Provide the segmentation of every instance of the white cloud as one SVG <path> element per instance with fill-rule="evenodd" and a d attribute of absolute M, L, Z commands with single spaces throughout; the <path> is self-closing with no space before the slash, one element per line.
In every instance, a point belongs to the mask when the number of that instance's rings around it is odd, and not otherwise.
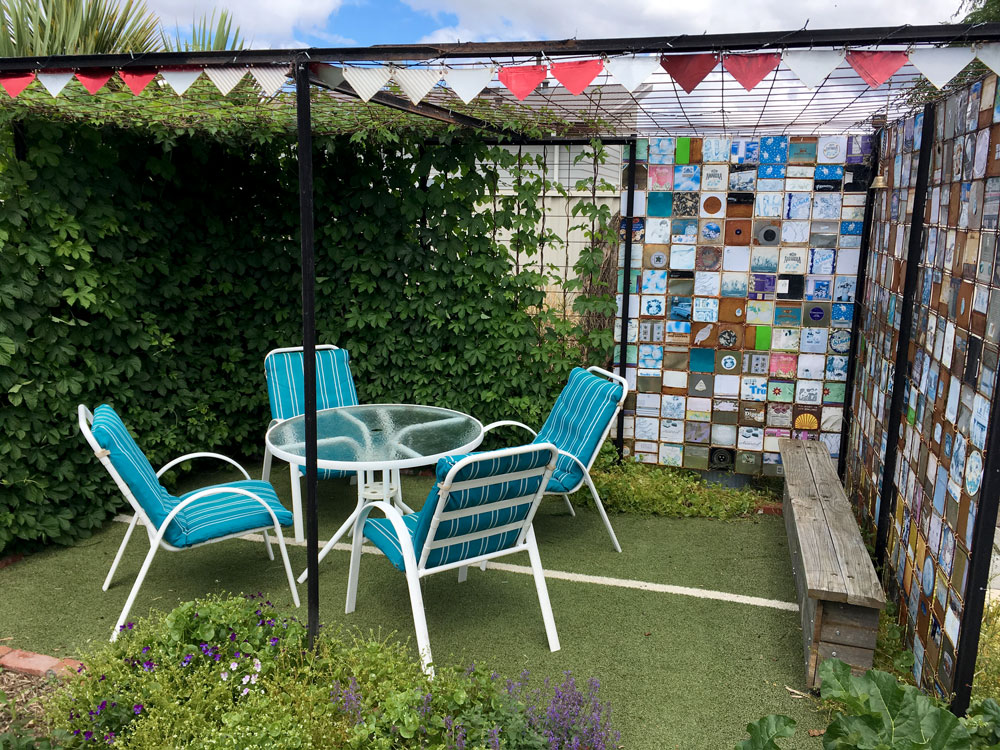
<path fill-rule="evenodd" d="M 233 18 L 234 26 L 238 26 L 243 37 L 256 48 L 267 47 L 277 48 L 308 46 L 296 39 L 304 33 L 315 34 L 326 29 L 331 16 L 342 6 L 343 0 L 223 0 L 146 0 L 150 9 L 157 14 L 168 29 L 190 27 L 192 19 L 211 14 L 214 9 L 228 9 Z"/>
<path fill-rule="evenodd" d="M 954 8 L 937 0 L 837 0 L 801 0 L 791 3 L 774 0 L 702 0 L 695 4 L 676 0 L 618 0 L 614 3 L 573 0 L 507 0 L 501 5 L 493 0 L 404 0 L 411 8 L 440 19 L 447 13 L 457 18 L 457 24 L 439 28 L 420 41 L 452 42 L 526 39 L 599 38 L 736 32 L 797 29 L 808 23 L 809 28 L 852 28 L 860 26 L 896 26 L 902 24 L 932 24 L 949 20 Z"/>

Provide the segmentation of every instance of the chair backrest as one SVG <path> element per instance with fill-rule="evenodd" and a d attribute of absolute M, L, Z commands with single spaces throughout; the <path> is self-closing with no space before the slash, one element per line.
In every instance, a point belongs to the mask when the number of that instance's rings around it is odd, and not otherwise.
<path fill-rule="evenodd" d="M 576 457 L 588 470 L 611 427 L 612 421 L 624 402 L 628 389 L 626 381 L 619 376 L 596 367 L 587 370 L 577 367 L 571 371 L 567 384 L 558 397 L 546 421 L 538 433 L 535 442 L 550 442 L 559 449 Z"/>
<path fill-rule="evenodd" d="M 414 548 L 420 569 L 436 567 L 515 547 L 523 543 L 558 456 L 555 446 L 548 444 L 533 444 L 504 450 L 441 458 L 436 467 L 437 481 L 419 514 L 413 536 Z"/>
<path fill-rule="evenodd" d="M 270 351 L 265 358 L 265 371 L 272 418 L 282 420 L 304 414 L 303 369 L 303 347 L 291 347 Z M 349 365 L 348 351 L 332 345 L 316 345 L 317 409 L 321 410 L 341 406 L 358 404 L 357 392 Z"/>
<path fill-rule="evenodd" d="M 162 486 L 152 466 L 115 410 L 107 405 L 99 405 L 92 414 L 81 404 L 78 410 L 81 431 L 88 442 L 134 509 L 149 520 L 154 528 L 158 528 L 178 501 Z"/>

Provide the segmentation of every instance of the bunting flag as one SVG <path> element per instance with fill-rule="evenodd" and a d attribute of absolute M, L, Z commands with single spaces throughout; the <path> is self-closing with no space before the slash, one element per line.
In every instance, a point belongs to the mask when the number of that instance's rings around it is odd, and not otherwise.
<path fill-rule="evenodd" d="M 705 78 L 715 67 L 718 60 L 717 56 L 713 54 L 692 54 L 688 55 L 680 55 L 664 56 L 661 60 L 662 67 L 685 92 L 690 94 Z"/>
<path fill-rule="evenodd" d="M 635 57 L 621 57 L 608 60 L 604 65 L 605 69 L 618 84 L 624 87 L 627 91 L 632 92 L 656 71 L 660 65 L 660 59 L 655 56 L 637 56 Z"/>
<path fill-rule="evenodd" d="M 0 84 L 11 98 L 17 97 L 35 78 L 35 72 L 24 72 L 20 73 L 16 73 L 0 74 Z"/>
<path fill-rule="evenodd" d="M 550 67 L 554 77 L 573 95 L 580 95 L 604 68 L 603 62 L 599 59 L 553 63 Z"/>
<path fill-rule="evenodd" d="M 994 72 L 1000 74 L 1000 43 L 981 45 L 976 51 L 976 57 Z"/>
<path fill-rule="evenodd" d="M 885 51 L 849 51 L 846 56 L 847 61 L 872 89 L 876 89 L 886 81 L 907 62 L 907 56 L 905 52 Z"/>
<path fill-rule="evenodd" d="M 139 69 L 119 70 L 118 74 L 135 96 L 139 95 L 149 83 L 155 77 L 157 73 L 156 69 L 148 68 L 150 69 Z"/>
<path fill-rule="evenodd" d="M 272 97 L 277 94 L 287 81 L 289 68 L 285 65 L 262 65 L 250 67 L 250 72 L 260 88 L 263 96 L 268 97 Z"/>
<path fill-rule="evenodd" d="M 801 83 L 811 90 L 821 85 L 827 78 L 845 59 L 845 50 L 788 50 L 783 53 L 783 63 L 797 76 Z"/>
<path fill-rule="evenodd" d="M 780 55 L 776 53 L 764 53 L 760 54 L 749 54 L 727 55 L 723 61 L 723 65 L 727 72 L 749 92 L 762 81 L 766 75 L 776 68 L 780 61 Z"/>
<path fill-rule="evenodd" d="M 546 78 L 547 70 L 544 65 L 529 65 L 525 66 L 509 66 L 501 67 L 499 73 L 499 81 L 519 100 L 523 100 Z"/>
<path fill-rule="evenodd" d="M 418 104 L 441 79 L 441 68 L 426 68 L 414 67 L 412 68 L 394 68 L 392 76 L 399 85 L 403 92 L 413 104 Z"/>
<path fill-rule="evenodd" d="M 343 68 L 323 63 L 310 63 L 310 72 L 317 81 L 329 89 L 332 90 L 336 89 L 344 83 L 346 79 L 343 72 Z"/>
<path fill-rule="evenodd" d="M 186 91 L 197 79 L 202 74 L 202 69 L 188 66 L 184 66 L 173 68 L 164 68 L 160 70 L 160 75 L 171 87 L 177 95 L 182 96 Z"/>
<path fill-rule="evenodd" d="M 110 79 L 113 73 L 112 69 L 88 69 L 76 71 L 76 77 L 90 94 L 96 94 Z"/>
<path fill-rule="evenodd" d="M 231 66 L 223 67 L 207 67 L 203 70 L 207 76 L 218 89 L 223 96 L 228 95 L 243 78 L 247 71 L 247 67 Z"/>
<path fill-rule="evenodd" d="M 41 72 L 37 74 L 37 78 L 51 95 L 54 97 L 58 95 L 69 81 L 74 77 L 74 70 L 64 70 L 60 71 L 50 70 L 45 72 Z"/>
<path fill-rule="evenodd" d="M 366 102 L 380 90 L 388 81 L 393 71 L 387 66 L 375 66 L 373 67 L 347 67 L 343 68 L 344 77 L 361 99 Z"/>
<path fill-rule="evenodd" d="M 968 47 L 950 47 L 946 48 L 926 48 L 912 50 L 909 54 L 909 60 L 925 78 L 933 84 L 936 88 L 941 89 L 955 76 L 963 70 L 975 57 L 974 51 Z"/>
<path fill-rule="evenodd" d="M 454 68 L 445 70 L 445 81 L 455 94 L 466 104 L 470 103 L 491 81 L 495 70 L 491 67 L 484 68 L 470 67 L 468 68 Z"/>

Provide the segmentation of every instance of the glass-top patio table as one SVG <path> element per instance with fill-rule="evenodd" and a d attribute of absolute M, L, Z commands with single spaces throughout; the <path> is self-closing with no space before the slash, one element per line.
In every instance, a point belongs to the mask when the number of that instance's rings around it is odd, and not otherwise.
<path fill-rule="evenodd" d="M 393 501 L 402 511 L 411 511 L 402 501 L 399 470 L 435 464 L 444 456 L 469 452 L 478 446 L 483 438 L 483 426 L 477 419 L 459 412 L 437 407 L 401 404 L 367 404 L 339 407 L 317 412 L 317 467 L 322 470 L 358 472 L 358 503 L 356 509 L 324 546 L 319 555 L 320 561 L 352 526 L 364 504 L 376 500 Z M 274 455 L 294 465 L 305 466 L 305 416 L 297 416 L 273 425 L 266 434 L 266 444 Z M 306 579 L 307 571 L 298 578 L 300 583 Z M 376 472 L 381 472 L 381 480 L 376 480 Z"/>

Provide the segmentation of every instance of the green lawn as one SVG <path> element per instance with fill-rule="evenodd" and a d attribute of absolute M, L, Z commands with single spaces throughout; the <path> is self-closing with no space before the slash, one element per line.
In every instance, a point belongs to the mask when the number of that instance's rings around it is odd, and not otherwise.
<path fill-rule="evenodd" d="M 819 748 L 805 730 L 826 725 L 812 698 L 794 698 L 785 688 L 805 689 L 798 613 L 774 608 L 553 578 L 547 583 L 563 649 L 549 653 L 530 575 L 477 568 L 461 586 L 453 573 L 428 578 L 424 590 L 431 644 L 437 662 L 483 663 L 510 677 L 526 669 L 537 677 L 557 677 L 566 669 L 583 678 L 598 677 L 626 749 L 721 749 L 745 737 L 744 724 L 769 713 L 785 713 L 799 721 L 799 732 L 787 748 Z M 768 516 L 731 522 L 612 516 L 624 553 L 615 553 L 597 514 L 583 508 L 571 519 L 560 500 L 548 498 L 534 522 L 543 564 L 549 570 L 706 589 L 793 602 L 794 594 L 783 522 Z M 113 522 L 91 539 L 71 548 L 50 548 L 0 572 L 0 637 L 6 645 L 63 656 L 80 655 L 109 635 L 149 545 L 138 529 L 108 593 L 99 589 L 126 527 Z M 133 617 L 212 592 L 264 591 L 282 608 L 292 609 L 280 561 L 268 562 L 262 543 L 235 540 L 178 554 L 159 553 L 134 606 Z M 344 615 L 348 553 L 334 550 L 320 566 L 321 620 L 411 637 L 413 630 L 404 577 L 377 555 L 363 556 L 357 612 Z M 354 505 L 355 488 L 342 481 L 320 483 L 320 539 L 326 539 Z M 404 477 L 404 497 L 419 508 L 432 479 Z M 279 469 L 272 477 L 283 500 L 288 504 L 288 472 Z M 291 545 L 289 552 L 296 575 L 305 567 L 305 548 Z M 226 474 L 200 476 L 201 483 L 229 478 Z M 302 586 L 303 607 L 295 614 L 305 618 L 306 585 Z M 527 566 L 527 556 L 503 561 Z"/>

